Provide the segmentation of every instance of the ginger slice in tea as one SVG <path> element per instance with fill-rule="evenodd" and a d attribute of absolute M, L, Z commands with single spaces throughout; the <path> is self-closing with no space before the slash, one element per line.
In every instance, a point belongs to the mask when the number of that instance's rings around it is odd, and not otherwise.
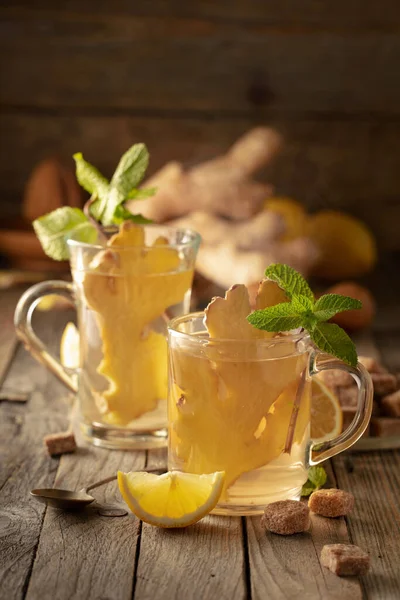
<path fill-rule="evenodd" d="M 227 291 L 224 298 L 214 298 L 205 310 L 205 323 L 210 336 L 210 343 L 205 349 L 215 371 L 222 381 L 229 403 L 229 410 L 235 419 L 239 417 L 243 425 L 243 430 L 251 430 L 254 424 L 261 418 L 260 411 L 266 412 L 285 387 L 300 375 L 298 356 L 293 343 L 288 338 L 277 341 L 272 353 L 267 346 L 258 346 L 247 342 L 259 339 L 269 339 L 272 334 L 257 329 L 250 325 L 246 318 L 251 312 L 248 290 L 245 285 L 235 285 Z M 287 298 L 280 293 L 280 289 L 275 283 L 266 280 L 260 284 L 257 303 L 263 306 L 280 298 Z M 249 398 L 249 410 L 243 411 L 242 405 L 243 398 Z M 215 338 L 230 341 L 225 344 L 221 343 L 217 345 L 212 343 Z M 277 360 L 281 357 L 287 357 L 283 360 Z"/>
<path fill-rule="evenodd" d="M 241 284 L 229 289 L 224 298 L 214 298 L 206 309 L 205 324 L 210 335 L 210 342 L 204 349 L 204 358 L 191 356 L 186 353 L 173 350 L 175 369 L 173 394 L 180 389 L 182 396 L 173 400 L 182 404 L 174 427 L 174 434 L 178 440 L 190 439 L 190 444 L 183 444 L 186 449 L 182 457 L 186 470 L 200 473 L 221 468 L 226 471 L 225 491 L 242 473 L 265 465 L 283 452 L 296 390 L 307 361 L 306 354 L 297 354 L 293 342 L 283 339 L 278 342 L 269 358 L 267 348 L 260 350 L 245 341 L 270 338 L 270 333 L 256 330 L 247 322 L 246 317 L 251 311 L 247 288 Z M 259 309 L 288 299 L 274 282 L 264 281 L 260 285 L 257 303 Z M 213 344 L 213 338 L 231 340 L 225 344 Z M 296 429 L 296 434 L 303 426 L 302 420 Z"/>
<path fill-rule="evenodd" d="M 226 391 L 228 395 L 221 397 L 218 372 L 207 358 L 201 358 L 173 349 L 174 375 L 174 386 L 170 387 L 171 401 L 175 408 L 170 427 L 171 445 L 178 461 L 184 470 L 195 473 L 206 473 L 224 469 L 226 476 L 223 493 L 225 497 L 234 481 L 244 473 L 266 465 L 283 453 L 299 377 L 285 387 L 268 410 L 265 405 L 260 403 L 255 407 L 251 401 L 251 395 L 241 395 L 241 403 L 232 410 L 229 385 Z M 309 419 L 309 402 L 303 402 L 300 408 L 296 429 L 296 443 L 302 441 Z M 300 364 L 298 371 L 303 369 L 305 357 L 298 357 Z M 252 413 L 251 419 L 245 419 L 248 412 Z"/>
<path fill-rule="evenodd" d="M 269 279 L 265 279 L 260 282 L 256 298 L 256 310 L 267 308 L 283 302 L 288 302 L 289 300 L 284 291 L 277 283 Z"/>
<path fill-rule="evenodd" d="M 225 294 L 225 298 L 217 297 L 213 298 L 205 310 L 205 325 L 211 338 L 224 339 L 267 339 L 273 336 L 273 333 L 259 330 L 250 325 L 246 318 L 251 312 L 251 308 L 248 290 L 246 286 L 242 284 L 238 284 L 231 287 Z M 283 302 L 287 302 L 288 299 L 284 291 L 279 287 L 277 283 L 267 279 L 260 282 L 256 298 L 256 309 L 262 309 Z"/>
<path fill-rule="evenodd" d="M 144 247 L 144 232 L 142 227 L 130 223 L 122 225 L 119 232 L 109 240 L 109 249 L 100 252 L 93 262 L 93 268 L 85 274 L 83 284 L 85 296 L 90 308 L 96 312 L 102 343 L 103 358 L 97 371 L 107 379 L 109 386 L 102 395 L 103 419 L 110 423 L 123 425 L 156 408 L 158 401 L 167 397 L 167 345 L 164 333 L 165 326 L 163 315 L 168 308 L 182 301 L 191 285 L 193 270 L 173 271 L 179 264 L 179 258 L 175 250 L 165 245 L 165 240 L 156 242 L 157 247 Z M 149 325 L 158 320 L 156 332 Z"/>
<path fill-rule="evenodd" d="M 234 340 L 256 339 L 264 337 L 264 332 L 255 328 L 247 321 L 246 317 L 250 314 L 251 310 L 248 291 L 246 286 L 242 284 L 238 284 L 231 287 L 225 294 L 225 298 L 217 297 L 213 298 L 205 310 L 205 317 L 204 322 L 211 338 L 227 340 Z"/>

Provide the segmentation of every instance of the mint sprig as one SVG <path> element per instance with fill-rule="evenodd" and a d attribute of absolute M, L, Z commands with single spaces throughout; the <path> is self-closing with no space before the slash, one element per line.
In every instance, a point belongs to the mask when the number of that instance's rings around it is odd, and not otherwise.
<path fill-rule="evenodd" d="M 88 243 L 94 243 L 97 237 L 96 230 L 81 210 L 77 208 L 64 206 L 54 211 L 35 220 L 33 223 L 34 230 L 42 245 L 44 251 L 47 255 L 56 260 L 67 260 L 69 256 L 66 240 L 69 234 L 73 231 L 77 232 L 80 241 Z"/>
<path fill-rule="evenodd" d="M 79 226 L 78 239 L 88 243 L 95 242 L 97 238 L 96 225 L 100 224 L 105 226 L 118 225 L 127 219 L 140 224 L 151 223 L 148 219 L 139 214 L 134 215 L 123 206 L 126 200 L 142 200 L 155 194 L 157 188 L 137 189 L 144 176 L 149 162 L 149 154 L 145 145 L 141 143 L 134 145 L 122 156 L 110 181 L 95 167 L 83 158 L 82 152 L 73 155 L 76 165 L 76 176 L 79 183 L 92 197 L 86 206 L 86 213 L 78 208 L 62 207 L 35 220 L 33 226 L 45 253 L 55 260 L 67 260 L 69 256 L 66 240 L 75 228 Z"/>
<path fill-rule="evenodd" d="M 313 492 L 321 488 L 325 484 L 327 479 L 327 475 L 324 468 L 320 466 L 312 466 L 308 471 L 308 479 L 306 483 L 302 486 L 301 496 L 308 497 Z"/>
<path fill-rule="evenodd" d="M 296 271 L 286 264 L 272 264 L 266 269 L 265 273 L 266 277 L 277 283 L 286 293 L 286 294 L 290 300 L 294 296 L 304 296 L 308 298 L 312 301 L 314 301 L 314 295 L 306 280 Z"/>
<path fill-rule="evenodd" d="M 357 352 L 354 344 L 345 331 L 335 324 L 325 322 L 341 311 L 360 309 L 363 305 L 360 301 L 349 297 L 335 294 L 327 294 L 315 300 L 313 292 L 302 275 L 287 265 L 279 264 L 273 264 L 266 269 L 265 274 L 268 278 L 276 282 L 285 292 L 290 302 L 285 302 L 263 309 L 254 311 L 246 318 L 254 327 L 271 332 L 289 331 L 300 327 L 308 332 L 312 341 L 322 351 L 337 357 L 353 367 L 357 365 Z"/>

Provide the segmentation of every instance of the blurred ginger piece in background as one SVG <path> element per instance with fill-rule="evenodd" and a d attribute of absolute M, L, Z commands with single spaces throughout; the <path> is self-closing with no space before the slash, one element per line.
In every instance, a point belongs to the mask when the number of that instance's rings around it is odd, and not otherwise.
<path fill-rule="evenodd" d="M 280 134 L 272 128 L 258 127 L 245 134 L 223 155 L 186 170 L 180 163 L 170 162 L 145 183 L 145 187 L 158 187 L 156 195 L 143 202 L 128 202 L 128 208 L 158 222 L 166 222 L 170 225 L 195 229 L 202 237 L 202 243 L 196 263 L 196 269 L 203 276 L 224 290 L 236 283 L 253 284 L 262 278 L 266 266 L 272 262 L 287 262 L 307 276 L 318 257 L 318 250 L 315 244 L 304 236 L 294 236 L 294 224 L 290 233 L 280 211 L 263 210 L 267 198 L 271 196 L 273 189 L 271 185 L 255 181 L 251 176 L 270 163 L 281 147 L 282 141 Z"/>
<path fill-rule="evenodd" d="M 157 187 L 157 193 L 152 197 L 142 202 L 135 201 L 127 204 L 127 208 L 134 212 L 139 212 L 158 223 L 179 217 L 193 211 L 198 210 L 220 215 L 236 220 L 246 219 L 260 211 L 266 198 L 272 194 L 271 185 L 255 181 L 251 176 L 268 164 L 278 152 L 282 142 L 280 134 L 272 128 L 258 127 L 248 132 L 237 141 L 226 154 L 200 164 L 186 170 L 179 162 L 170 162 L 144 183 L 144 187 Z"/>
<path fill-rule="evenodd" d="M 262 212 L 244 221 L 238 222 L 228 221 L 218 216 L 202 212 L 195 212 L 169 223 L 175 227 L 192 228 L 199 232 L 202 237 L 202 242 L 196 262 L 196 268 L 202 276 L 212 281 L 222 288 L 227 289 L 236 283 L 240 283 L 251 286 L 262 278 L 266 267 L 270 264 L 276 262 L 289 264 L 304 274 L 308 274 L 318 258 L 318 250 L 315 244 L 304 236 L 288 241 L 280 241 L 285 232 L 285 225 L 281 215 L 269 211 Z"/>
<path fill-rule="evenodd" d="M 251 176 L 271 161 L 282 146 L 281 135 L 272 128 L 257 127 L 241 137 L 224 155 L 187 169 L 177 162 L 170 162 L 145 183 L 145 187 L 158 187 L 157 193 L 143 202 L 128 202 L 128 208 L 156 221 L 197 230 L 203 239 L 196 265 L 197 271 L 222 289 L 226 289 L 235 283 L 242 283 L 251 287 L 262 278 L 265 268 L 273 262 L 287 263 L 305 275 L 316 275 L 333 280 L 360 276 L 372 269 L 376 260 L 375 240 L 363 223 L 343 213 L 325 210 L 309 216 L 303 205 L 295 199 L 284 197 L 271 197 L 273 186 L 256 182 Z"/>

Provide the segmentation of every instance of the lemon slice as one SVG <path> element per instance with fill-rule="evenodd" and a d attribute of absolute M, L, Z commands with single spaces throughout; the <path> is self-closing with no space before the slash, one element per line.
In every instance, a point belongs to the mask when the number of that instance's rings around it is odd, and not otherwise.
<path fill-rule="evenodd" d="M 332 391 L 328 388 L 317 378 L 313 378 L 312 383 L 311 423 L 311 437 L 313 441 L 320 442 L 328 440 L 333 438 L 340 434 L 342 430 L 343 418 L 342 412 L 338 398 L 334 395 Z"/>
<path fill-rule="evenodd" d="M 221 494 L 225 476 L 225 472 L 198 475 L 173 471 L 160 475 L 144 472 L 134 472 L 126 473 L 119 471 L 118 476 L 119 489 L 124 500 L 135 515 L 140 519 L 152 525 L 167 528 L 185 527 L 198 521 L 210 512 L 216 505 Z"/>
<path fill-rule="evenodd" d="M 80 352 L 79 347 L 80 342 L 78 329 L 76 327 L 71 321 L 66 326 L 62 335 L 60 347 L 60 358 L 62 365 L 68 368 L 74 369 L 79 367 Z"/>

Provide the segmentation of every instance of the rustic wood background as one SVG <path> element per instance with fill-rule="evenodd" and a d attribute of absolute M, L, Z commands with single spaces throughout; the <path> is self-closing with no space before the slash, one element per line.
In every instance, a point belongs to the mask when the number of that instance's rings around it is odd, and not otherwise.
<path fill-rule="evenodd" d="M 278 192 L 299 198 L 312 210 L 324 207 L 342 208 L 365 219 L 376 231 L 382 249 L 400 249 L 397 221 L 400 216 L 400 5 L 399 0 L 252 0 L 191 0 L 187 2 L 176 0 L 58 0 L 0 0 L 0 103 L 1 109 L 0 216 L 19 211 L 24 184 L 33 166 L 42 158 L 55 153 L 69 160 L 72 153 L 79 150 L 109 175 L 120 154 L 134 141 L 146 141 L 152 153 L 151 171 L 173 158 L 192 163 L 222 151 L 245 130 L 256 124 L 275 124 L 288 140 L 282 157 L 262 175 L 277 185 Z"/>

